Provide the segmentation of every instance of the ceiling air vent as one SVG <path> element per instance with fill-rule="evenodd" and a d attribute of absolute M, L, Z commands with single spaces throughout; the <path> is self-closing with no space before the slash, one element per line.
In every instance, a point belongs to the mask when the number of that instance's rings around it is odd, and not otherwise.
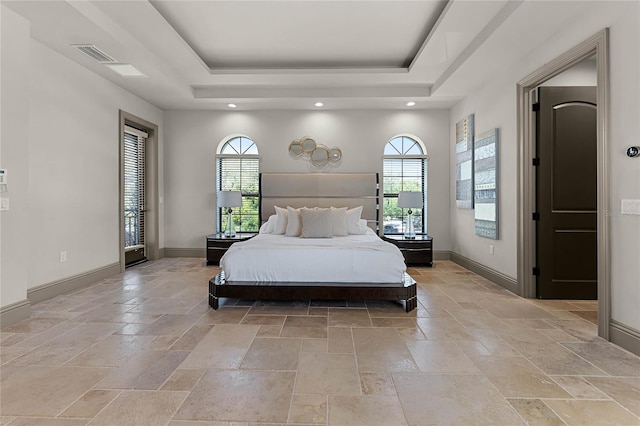
<path fill-rule="evenodd" d="M 101 63 L 113 63 L 117 62 L 116 60 L 105 53 L 93 45 L 87 44 L 77 44 L 72 46 L 93 59 Z"/>

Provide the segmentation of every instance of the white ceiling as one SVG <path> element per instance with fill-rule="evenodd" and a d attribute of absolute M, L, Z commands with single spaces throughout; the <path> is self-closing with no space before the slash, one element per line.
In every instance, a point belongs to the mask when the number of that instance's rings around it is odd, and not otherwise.
<path fill-rule="evenodd" d="M 32 37 L 72 60 L 163 109 L 226 109 L 231 101 L 244 110 L 267 109 L 314 109 L 314 103 L 321 100 L 328 109 L 349 109 L 368 108 L 407 109 L 406 101 L 416 101 L 416 108 L 449 108 L 495 72 L 494 66 L 508 66 L 547 39 L 569 19 L 573 19 L 590 2 L 572 1 L 567 2 L 499 0 L 281 0 L 207 0 L 13 1 L 1 2 L 30 21 Z M 93 44 L 121 63 L 131 63 L 148 77 L 144 78 L 124 78 L 73 48 L 71 44 Z"/>
<path fill-rule="evenodd" d="M 153 6 L 191 47 L 210 69 L 227 69 L 374 68 L 405 68 L 409 66 L 447 3 L 446 1 L 370 1 L 297 1 L 257 1 L 198 2 L 152 1 Z"/>

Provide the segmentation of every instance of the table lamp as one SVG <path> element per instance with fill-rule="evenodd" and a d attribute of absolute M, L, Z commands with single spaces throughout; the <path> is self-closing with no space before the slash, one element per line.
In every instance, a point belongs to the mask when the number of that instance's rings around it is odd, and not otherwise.
<path fill-rule="evenodd" d="M 398 207 L 403 208 L 409 208 L 408 213 L 407 226 L 405 230 L 404 237 L 408 239 L 415 239 L 416 235 L 414 231 L 414 226 L 412 218 L 412 212 L 411 208 L 424 208 L 423 197 L 422 192 L 416 192 L 402 191 L 398 193 Z"/>
<path fill-rule="evenodd" d="M 221 191 L 218 193 L 217 202 L 219 208 L 227 209 L 227 223 L 225 232 L 225 236 L 229 237 L 233 237 L 236 235 L 235 228 L 232 216 L 232 208 L 242 206 L 242 195 L 240 191 Z"/>

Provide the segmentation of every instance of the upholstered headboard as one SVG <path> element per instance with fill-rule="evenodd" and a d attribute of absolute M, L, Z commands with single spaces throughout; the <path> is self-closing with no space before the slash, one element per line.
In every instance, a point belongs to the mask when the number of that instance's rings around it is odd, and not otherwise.
<path fill-rule="evenodd" d="M 260 218 L 261 224 L 276 212 L 274 206 L 285 207 L 290 206 L 294 208 L 305 207 L 347 207 L 352 208 L 363 205 L 362 219 L 367 220 L 369 226 L 377 232 L 379 224 L 379 182 L 377 173 L 323 174 L 308 173 L 304 174 L 270 173 L 261 173 L 260 178 Z"/>

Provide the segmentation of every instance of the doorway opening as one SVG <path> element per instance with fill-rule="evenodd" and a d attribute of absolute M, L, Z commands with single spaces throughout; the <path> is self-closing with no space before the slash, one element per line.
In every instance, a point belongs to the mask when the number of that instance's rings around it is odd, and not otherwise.
<path fill-rule="evenodd" d="M 608 116 L 608 29 L 604 29 L 582 43 L 542 67 L 519 82 L 517 86 L 518 105 L 519 169 L 518 202 L 518 281 L 520 296 L 531 298 L 538 297 L 537 280 L 537 233 L 536 220 L 537 207 L 536 198 L 537 156 L 536 133 L 536 115 L 531 106 L 537 102 L 538 87 L 567 70 L 593 57 L 596 65 L 596 132 L 596 204 L 595 225 L 596 229 L 597 307 L 598 335 L 609 340 L 610 306 L 610 265 L 609 225 L 607 216 L 609 195 L 608 148 L 608 134 L 607 130 Z"/>
<path fill-rule="evenodd" d="M 147 260 L 155 260 L 159 258 L 158 241 L 158 216 L 157 143 L 157 126 L 125 112 L 120 111 L 120 133 L 121 137 L 120 150 L 120 259 L 121 272 L 127 267 L 136 265 Z"/>

